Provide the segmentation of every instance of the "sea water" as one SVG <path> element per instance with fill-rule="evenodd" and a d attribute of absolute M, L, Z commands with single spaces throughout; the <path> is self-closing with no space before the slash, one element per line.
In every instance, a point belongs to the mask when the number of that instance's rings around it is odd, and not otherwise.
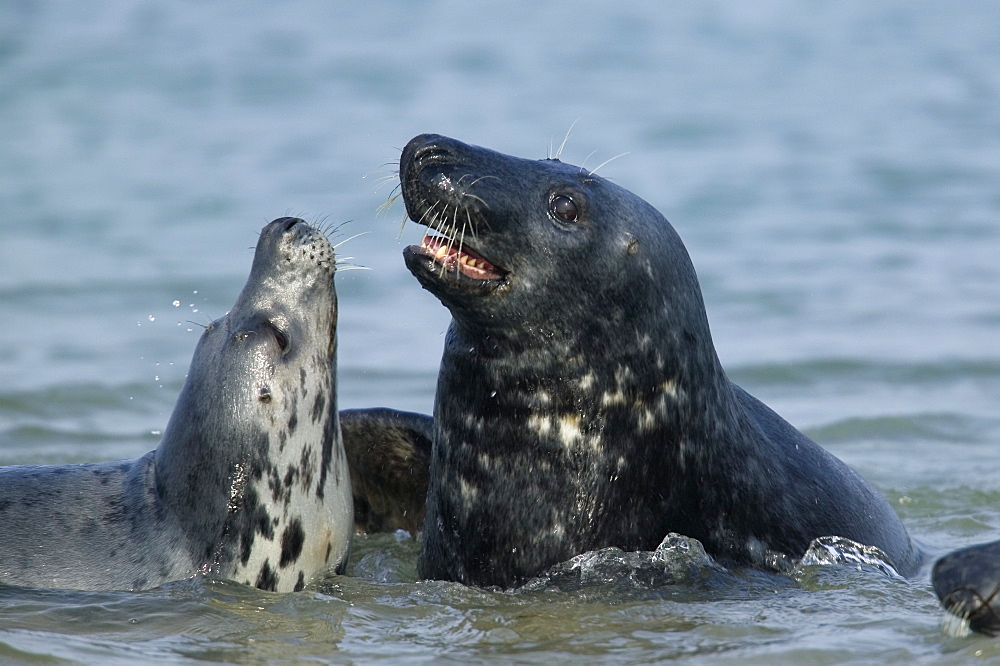
<path fill-rule="evenodd" d="M 415 133 L 436 132 L 527 158 L 547 158 L 569 136 L 562 159 L 600 172 L 654 204 L 675 225 L 696 263 L 719 355 L 731 377 L 870 480 L 888 499 L 929 555 L 1000 536 L 1000 34 L 994 2 L 536 3 L 401 2 L 91 3 L 9 0 L 0 11 L 0 463 L 63 463 L 135 457 L 157 446 L 202 327 L 228 310 L 248 274 L 258 230 L 269 220 L 287 214 L 338 227 L 339 255 L 358 269 L 339 272 L 339 400 L 341 407 L 387 406 L 430 413 L 448 313 L 404 270 L 401 249 L 421 237 L 398 201 L 376 210 L 395 195 L 398 152 Z M 303 592 L 278 596 L 222 581 L 183 581 L 142 593 L 88 593 L 0 588 L 0 662 L 325 661 L 653 661 L 684 656 L 719 663 L 945 662 L 1000 655 L 998 642 L 945 632 L 926 569 L 909 581 L 870 567 L 807 562 L 787 577 L 693 563 L 685 580 L 649 578 L 656 554 L 588 554 L 592 577 L 554 573 L 519 591 L 490 591 L 415 579 L 416 538 L 400 534 L 359 538 L 348 577 L 325 576 Z"/>

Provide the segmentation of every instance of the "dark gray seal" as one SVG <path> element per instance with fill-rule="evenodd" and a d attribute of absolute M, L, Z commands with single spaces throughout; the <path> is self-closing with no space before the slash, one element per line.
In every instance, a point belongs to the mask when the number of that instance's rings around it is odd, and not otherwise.
<path fill-rule="evenodd" d="M 11 466 L 0 468 L 0 583 L 51 588 L 139 590 L 202 573 L 273 591 L 300 590 L 321 568 L 345 565 L 353 530 L 352 493 L 338 422 L 336 391 L 336 303 L 334 251 L 324 234 L 296 218 L 281 218 L 267 225 L 261 233 L 249 278 L 230 313 L 206 327 L 197 347 L 182 391 L 158 448 L 139 459 L 106 463 L 57 466 Z"/>
<path fill-rule="evenodd" d="M 1000 635 L 1000 541 L 960 549 L 937 560 L 932 571 L 932 581 L 935 592 L 945 608 L 952 614 L 963 620 L 967 620 L 971 629 L 992 636 Z"/>
<path fill-rule="evenodd" d="M 368 533 L 392 531 L 402 529 L 415 535 L 423 525 L 428 481 L 428 472 L 433 433 L 433 421 L 428 415 L 382 408 L 342 410 L 339 414 L 353 491 L 356 531 Z"/>
<path fill-rule="evenodd" d="M 883 497 L 854 472 L 727 378 L 714 348 L 696 274 L 682 242 L 670 224 L 644 200 L 599 176 L 553 159 L 534 161 L 516 158 L 437 135 L 421 135 L 410 141 L 401 154 L 400 177 L 408 217 L 439 232 L 404 250 L 406 266 L 454 315 L 445 343 L 434 408 L 434 436 L 420 575 L 484 586 L 511 586 L 579 553 L 610 546 L 631 550 L 653 550 L 670 531 L 698 538 L 713 557 L 743 565 L 786 571 L 817 536 L 840 536 L 880 549 L 901 574 L 913 573 L 920 557 L 898 517 Z"/>

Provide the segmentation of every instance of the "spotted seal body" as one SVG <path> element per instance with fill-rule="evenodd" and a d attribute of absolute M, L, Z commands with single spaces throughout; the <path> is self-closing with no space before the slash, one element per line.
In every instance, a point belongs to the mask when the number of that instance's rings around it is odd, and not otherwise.
<path fill-rule="evenodd" d="M 345 564 L 353 530 L 352 494 L 338 420 L 336 393 L 336 305 L 334 250 L 323 234 L 300 220 L 282 217 L 263 228 L 249 278 L 230 313 L 208 326 L 199 341 L 182 391 L 158 448 L 139 459 L 107 463 L 58 466 L 12 466 L 0 468 L 0 583 L 51 588 L 139 590 L 201 573 L 279 592 L 301 589 L 321 568 Z"/>
<path fill-rule="evenodd" d="M 645 201 L 609 181 L 558 160 L 526 161 L 436 135 L 421 135 L 408 142 L 399 161 L 402 192 L 409 217 L 439 232 L 404 250 L 406 266 L 452 313 L 435 398 L 433 447 L 420 570 L 423 576 L 480 585 L 512 586 L 575 554 L 608 546 L 650 551 L 671 531 L 699 539 L 711 555 L 736 563 L 784 571 L 803 555 L 813 537 L 836 535 L 881 549 L 901 573 L 912 573 L 920 557 L 887 500 L 850 469 L 727 378 L 714 349 L 696 274 L 684 246 L 671 225 Z"/>
<path fill-rule="evenodd" d="M 933 588 L 944 606 L 951 614 L 968 621 L 971 629 L 992 636 L 1000 635 L 1000 540 L 961 549 L 943 557 L 935 563 L 932 572 Z"/>

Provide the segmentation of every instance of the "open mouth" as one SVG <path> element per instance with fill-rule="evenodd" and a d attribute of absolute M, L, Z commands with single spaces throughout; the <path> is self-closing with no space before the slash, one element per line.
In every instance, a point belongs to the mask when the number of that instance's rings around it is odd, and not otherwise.
<path fill-rule="evenodd" d="M 454 272 L 471 279 L 483 281 L 494 280 L 501 280 L 504 276 L 504 272 L 479 255 L 467 248 L 459 245 L 452 239 L 427 234 L 423 237 L 420 247 L 420 253 L 432 259 L 445 272 Z"/>

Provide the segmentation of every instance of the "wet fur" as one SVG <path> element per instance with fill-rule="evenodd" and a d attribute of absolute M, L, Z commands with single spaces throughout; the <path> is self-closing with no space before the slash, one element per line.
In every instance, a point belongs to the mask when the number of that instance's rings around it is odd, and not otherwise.
<path fill-rule="evenodd" d="M 421 135 L 405 146 L 400 163 L 402 191 L 409 218 L 443 231 L 493 264 L 503 277 L 480 282 L 440 266 L 414 245 L 403 252 L 409 270 L 453 313 L 447 336 L 435 400 L 433 449 L 420 571 L 423 576 L 480 585 L 512 586 L 575 554 L 607 546 L 651 551 L 669 531 L 700 539 L 710 554 L 732 562 L 786 571 L 816 537 L 837 535 L 880 548 L 904 576 L 916 570 L 920 557 L 887 500 L 856 474 L 726 377 L 714 349 L 695 271 L 674 227 L 642 199 L 602 178 L 557 160 L 526 161 L 436 135 Z M 560 196 L 570 197 L 580 212 L 572 224 L 555 218 L 549 207 Z"/>

